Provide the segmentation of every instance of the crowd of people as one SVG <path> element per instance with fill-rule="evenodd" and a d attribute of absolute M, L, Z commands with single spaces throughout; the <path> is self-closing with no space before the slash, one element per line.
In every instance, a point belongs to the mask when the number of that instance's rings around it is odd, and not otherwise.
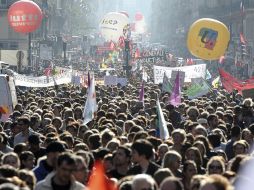
<path fill-rule="evenodd" d="M 144 103 L 138 100 L 140 83 L 133 79 L 127 86 L 96 86 L 96 97 L 98 108 L 95 118 L 87 124 L 83 124 L 83 112 L 86 99 L 86 88 L 67 84 L 56 87 L 42 88 L 17 88 L 18 103 L 7 121 L 2 123 L 0 129 L 0 150 L 1 154 L 0 179 L 0 189 L 61 190 L 78 190 L 89 188 L 90 180 L 96 170 L 95 164 L 99 159 L 103 164 L 106 178 L 119 190 L 221 190 L 242 189 L 237 187 L 237 183 L 248 181 L 249 174 L 241 174 L 241 168 L 252 161 L 254 130 L 253 104 L 252 99 L 245 99 L 237 92 L 228 93 L 222 88 L 197 99 L 190 100 L 183 94 L 180 106 L 175 107 L 169 103 L 170 93 L 162 93 L 161 86 L 149 82 L 145 83 L 145 96 Z M 158 119 L 156 102 L 159 98 L 170 136 L 170 139 L 160 139 L 158 135 Z M 152 71 L 146 68 L 148 75 L 152 79 Z"/>

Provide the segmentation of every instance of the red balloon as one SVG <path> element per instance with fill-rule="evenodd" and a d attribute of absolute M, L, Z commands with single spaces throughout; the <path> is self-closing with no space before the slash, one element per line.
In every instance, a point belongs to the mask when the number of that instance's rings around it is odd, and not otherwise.
<path fill-rule="evenodd" d="M 143 16 L 141 12 L 137 12 L 135 16 L 135 20 L 137 21 L 141 21 L 143 18 Z"/>
<path fill-rule="evenodd" d="M 8 11 L 8 22 L 15 32 L 22 33 L 29 33 L 35 31 L 40 25 L 43 17 L 42 12 L 40 8 L 37 4 L 32 1 L 26 0 L 20 0 L 11 5 Z"/>

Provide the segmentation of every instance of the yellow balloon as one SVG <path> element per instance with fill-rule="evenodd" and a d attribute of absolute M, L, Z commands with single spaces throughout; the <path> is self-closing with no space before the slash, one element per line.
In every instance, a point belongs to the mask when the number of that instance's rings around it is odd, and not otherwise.
<path fill-rule="evenodd" d="M 202 18 L 193 23 L 190 28 L 188 33 L 187 42 L 187 46 L 192 55 L 205 60 L 215 60 L 220 58 L 225 52 L 228 46 L 228 45 L 230 38 L 230 33 L 227 27 L 221 22 L 217 20 L 208 18 Z"/>

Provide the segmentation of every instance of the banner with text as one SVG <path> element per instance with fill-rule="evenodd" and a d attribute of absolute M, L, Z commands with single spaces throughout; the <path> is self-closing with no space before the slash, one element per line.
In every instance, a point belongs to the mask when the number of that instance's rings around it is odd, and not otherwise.
<path fill-rule="evenodd" d="M 16 86 L 35 87 L 49 87 L 51 86 L 64 84 L 71 83 L 72 81 L 72 74 L 71 72 L 68 72 L 57 75 L 53 76 L 55 77 L 50 76 L 50 77 L 45 76 L 37 77 L 28 76 L 17 74 L 14 75 L 15 84 Z"/>
<path fill-rule="evenodd" d="M 150 63 L 154 64 L 167 61 L 167 56 L 168 52 L 165 50 L 156 50 L 147 49 L 143 50 L 140 54 L 140 55 L 137 59 L 137 63 L 140 64 Z M 135 54 L 134 52 L 134 57 L 133 56 L 131 57 L 135 58 Z"/>
<path fill-rule="evenodd" d="M 198 65 L 187 66 L 179 67 L 169 67 L 157 66 L 153 66 L 154 68 L 154 83 L 157 84 L 161 83 L 163 82 L 163 78 L 165 71 L 168 78 L 171 78 L 171 75 L 172 71 L 180 71 L 185 72 L 185 78 L 184 82 L 191 82 L 191 79 L 194 78 L 205 78 L 206 74 L 206 64 L 200 64 Z"/>

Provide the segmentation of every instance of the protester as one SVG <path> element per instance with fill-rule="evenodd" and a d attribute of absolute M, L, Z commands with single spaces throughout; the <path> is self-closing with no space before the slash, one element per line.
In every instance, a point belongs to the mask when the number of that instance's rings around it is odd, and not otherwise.
<path fill-rule="evenodd" d="M 210 92 L 205 95 L 190 99 L 183 89 L 180 103 L 174 106 L 170 102 L 170 92 L 163 92 L 162 85 L 158 85 L 151 82 L 153 80 L 152 65 L 144 66 L 151 80 L 144 83 L 144 95 L 140 96 L 142 82 L 138 77 L 138 70 L 132 77 L 126 85 L 107 86 L 97 85 L 92 89 L 90 84 L 82 86 L 75 86 L 71 84 L 66 84 L 42 88 L 27 88 L 17 87 L 18 103 L 8 120 L 2 123 L 0 138 L 1 164 L 0 169 L 0 184 L 7 183 L 18 187 L 22 186 L 32 189 L 84 189 L 91 186 L 91 178 L 99 170 L 102 177 L 96 176 L 95 180 L 103 179 L 110 183 L 110 189 L 117 186 L 122 190 L 131 189 L 135 190 L 148 189 L 204 190 L 211 188 L 228 190 L 241 178 L 240 169 L 253 155 L 254 127 L 253 122 L 253 103 L 251 99 L 245 100 L 240 93 L 236 96 L 220 88 L 216 90 L 216 94 Z M 104 75 L 95 70 L 90 79 Z M 101 162 L 104 167 L 102 171 L 97 168 L 96 162 Z M 17 177 L 22 183 L 14 183 L 13 177 Z M 122 69 L 116 70 L 111 73 L 122 74 Z M 184 84 L 183 88 L 188 88 L 190 84 Z"/>

